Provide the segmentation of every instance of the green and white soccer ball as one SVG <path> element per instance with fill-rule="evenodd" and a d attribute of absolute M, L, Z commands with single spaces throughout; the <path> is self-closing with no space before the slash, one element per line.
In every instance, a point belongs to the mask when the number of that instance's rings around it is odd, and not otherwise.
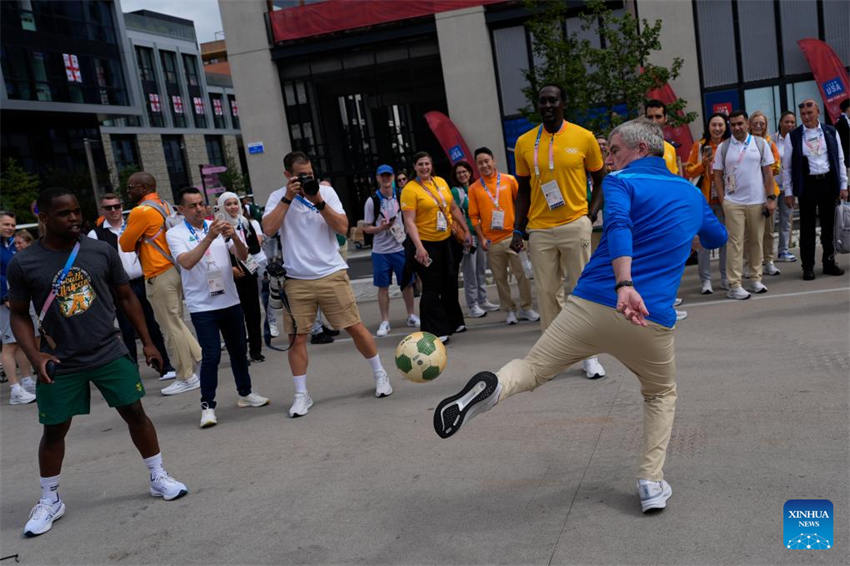
<path fill-rule="evenodd" d="M 405 378 L 418 383 L 423 383 L 436 379 L 445 368 L 447 363 L 447 353 L 445 347 L 438 337 L 428 332 L 415 332 L 402 339 L 395 351 L 395 364 Z"/>

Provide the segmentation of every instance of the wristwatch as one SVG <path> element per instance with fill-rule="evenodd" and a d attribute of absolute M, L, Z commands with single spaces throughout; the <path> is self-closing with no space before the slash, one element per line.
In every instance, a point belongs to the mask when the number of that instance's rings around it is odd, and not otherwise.
<path fill-rule="evenodd" d="M 283 196 L 280 201 L 288 205 L 291 205 L 292 201 L 291 199 L 286 198 L 286 196 Z"/>
<path fill-rule="evenodd" d="M 777 198 L 775 194 L 770 194 L 772 195 L 768 195 L 765 197 L 769 200 L 776 200 Z"/>
<path fill-rule="evenodd" d="M 619 282 L 618 282 L 615 287 L 615 291 L 616 291 L 623 287 L 634 287 L 633 281 L 631 280 L 624 280 Z"/>
<path fill-rule="evenodd" d="M 326 206 L 326 201 L 322 201 L 315 205 L 315 207 L 316 209 L 321 212 Z"/>

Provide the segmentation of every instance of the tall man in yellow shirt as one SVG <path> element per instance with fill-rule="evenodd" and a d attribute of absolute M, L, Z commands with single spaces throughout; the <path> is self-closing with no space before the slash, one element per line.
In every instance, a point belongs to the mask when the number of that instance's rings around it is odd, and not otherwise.
<path fill-rule="evenodd" d="M 564 306 L 566 293 L 571 292 L 590 256 L 592 225 L 601 206 L 602 196 L 601 184 L 606 172 L 599 145 L 590 131 L 564 120 L 565 93 L 562 87 L 547 83 L 538 92 L 538 111 L 544 122 L 519 137 L 514 148 L 518 188 L 515 220 L 511 248 L 518 252 L 523 246 L 523 235 L 528 234 L 529 255 L 533 269 L 543 329 L 549 326 Z M 606 372 L 594 356 L 584 361 L 583 366 L 588 379 L 603 377 Z M 593 190 L 589 207 L 587 200 L 587 173 L 592 177 Z"/>
<path fill-rule="evenodd" d="M 156 191 L 156 179 L 146 171 L 132 174 L 128 181 L 128 193 L 131 201 L 138 201 L 138 205 L 131 210 L 124 229 L 119 238 L 119 245 L 124 252 L 137 251 L 144 275 L 146 294 L 165 338 L 165 343 L 177 373 L 177 378 L 174 383 L 161 390 L 162 395 L 173 395 L 200 388 L 200 381 L 195 369 L 201 360 L 201 348 L 183 320 L 183 294 L 181 278 L 177 270 L 166 239 L 167 219 L 171 212 L 169 205 L 160 198 Z"/>

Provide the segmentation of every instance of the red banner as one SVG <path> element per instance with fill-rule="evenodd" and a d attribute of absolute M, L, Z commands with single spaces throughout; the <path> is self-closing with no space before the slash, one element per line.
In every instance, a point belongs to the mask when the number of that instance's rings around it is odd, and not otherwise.
<path fill-rule="evenodd" d="M 693 141 L 692 135 L 688 124 L 676 127 L 666 126 L 663 129 L 665 138 L 678 144 L 677 153 L 683 163 L 687 162 Z M 659 100 L 665 104 L 670 104 L 678 98 L 669 83 L 665 83 L 662 87 L 652 90 L 647 93 L 647 99 L 655 99 Z"/>
<path fill-rule="evenodd" d="M 829 115 L 832 122 L 835 124 L 841 112 L 839 106 L 842 100 L 850 98 L 850 81 L 845 66 L 828 44 L 817 39 L 805 38 L 797 42 L 809 64 L 820 92 L 825 108 Z"/>
<path fill-rule="evenodd" d="M 364 0 L 360 1 L 344 0 L 325 0 L 325 1 L 273 11 L 269 14 L 275 42 L 291 40 L 327 34 L 334 32 L 401 20 L 431 15 L 435 13 L 506 1 L 504 0 Z"/>
<path fill-rule="evenodd" d="M 459 131 L 448 116 L 438 111 L 431 111 L 424 115 L 426 121 L 448 157 L 452 165 L 462 160 L 469 162 L 473 170 L 473 178 L 477 178 L 479 175 L 473 156 Z"/>

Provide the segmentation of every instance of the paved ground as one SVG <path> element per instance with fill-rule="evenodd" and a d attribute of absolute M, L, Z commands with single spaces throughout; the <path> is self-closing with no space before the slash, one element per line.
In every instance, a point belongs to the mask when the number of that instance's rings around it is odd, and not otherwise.
<path fill-rule="evenodd" d="M 741 303 L 698 295 L 695 268 L 689 266 L 681 291 L 690 315 L 677 331 L 679 406 L 665 473 L 675 492 L 665 512 L 642 516 L 632 485 L 642 420 L 637 381 L 617 361 L 602 355 L 609 377 L 592 383 L 572 368 L 533 393 L 517 396 L 471 423 L 455 438 L 441 441 L 431 429 L 432 408 L 480 368 L 493 368 L 526 352 L 539 334 L 536 324 L 505 328 L 501 312 L 470 322 L 471 330 L 450 343 L 448 371 L 433 384 L 417 385 L 393 376 L 394 396 L 376 401 L 368 368 L 348 340 L 311 348 L 310 388 L 315 404 L 309 415 L 294 421 L 285 415 L 293 392 L 284 353 L 270 352 L 266 362 L 252 367 L 256 390 L 272 398 L 271 407 L 238 410 L 230 376 L 222 371 L 217 427 L 200 431 L 197 393 L 168 398 L 158 395 L 159 383 L 147 373 L 145 405 L 158 428 L 168 471 L 190 485 L 191 495 L 170 503 L 148 497 L 146 472 L 119 419 L 95 393 L 91 416 L 77 418 L 70 432 L 61 488 L 68 512 L 46 536 L 23 540 L 20 531 L 39 493 L 36 448 L 40 433 L 33 406 L 8 407 L 8 388 L 3 388 L 0 415 L 2 512 L 0 516 L 0 557 L 17 554 L 23 564 L 290 564 L 847 564 L 850 560 L 850 499 L 848 315 L 850 311 L 850 276 L 801 282 L 797 265 L 782 264 L 787 273 L 767 281 L 770 293 Z M 836 505 L 836 547 L 828 551 L 787 551 L 782 544 L 782 506 L 790 498 L 829 498 Z M 378 342 L 386 365 L 405 327 Z M 377 323 L 376 304 L 366 302 L 360 309 L 373 331 Z M 399 299 L 392 306 L 397 325 L 404 319 Z"/>

